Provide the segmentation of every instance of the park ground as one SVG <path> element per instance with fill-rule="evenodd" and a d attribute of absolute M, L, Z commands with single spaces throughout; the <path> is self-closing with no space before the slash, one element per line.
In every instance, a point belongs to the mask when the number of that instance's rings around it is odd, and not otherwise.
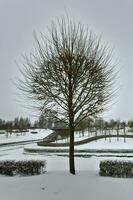
<path fill-rule="evenodd" d="M 25 154 L 23 149 L 25 145 L 18 145 L 16 146 L 8 146 L 0 148 L 0 160 L 11 159 L 19 160 L 30 159 L 37 159 L 46 160 L 47 163 L 46 168 L 46 173 L 39 175 L 34 176 L 18 177 L 12 177 L 0 176 L 0 195 L 2 200 L 44 200 L 42 199 L 51 200 L 88 200 L 86 199 L 95 200 L 133 200 L 133 192 L 132 188 L 133 184 L 133 178 L 119 178 L 103 177 L 99 176 L 99 162 L 104 159 L 114 159 L 133 160 L 133 158 L 124 157 L 120 158 L 114 156 L 113 158 L 103 157 L 99 157 L 93 156 L 84 158 L 82 157 L 75 157 L 76 175 L 71 175 L 68 171 L 68 161 L 69 161 L 67 156 L 64 157 L 55 155 L 39 154 Z M 133 139 L 128 139 L 125 144 L 122 139 L 119 141 L 115 140 L 111 142 L 103 140 L 99 141 L 90 144 L 88 145 L 95 146 L 99 146 L 99 148 L 103 146 L 109 147 L 116 148 L 116 147 L 121 148 L 124 146 L 128 147 L 128 144 L 131 147 L 133 143 Z"/>

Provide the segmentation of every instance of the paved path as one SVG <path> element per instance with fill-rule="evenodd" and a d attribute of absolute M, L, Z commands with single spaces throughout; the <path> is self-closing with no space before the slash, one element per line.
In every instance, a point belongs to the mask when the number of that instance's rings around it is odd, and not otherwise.
<path fill-rule="evenodd" d="M 40 139 L 36 139 L 38 140 L 30 140 L 22 141 L 10 142 L 4 143 L 0 143 L 0 147 L 7 146 L 14 146 L 22 144 L 28 144 L 36 142 L 43 141 Z"/>

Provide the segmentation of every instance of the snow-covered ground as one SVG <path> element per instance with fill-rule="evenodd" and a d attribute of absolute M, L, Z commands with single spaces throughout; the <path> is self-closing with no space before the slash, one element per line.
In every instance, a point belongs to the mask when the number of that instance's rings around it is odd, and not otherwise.
<path fill-rule="evenodd" d="M 96 157 L 88 158 L 75 158 L 75 162 L 77 174 L 75 176 L 68 173 L 68 157 L 51 156 L 35 155 L 22 155 L 23 150 L 22 148 L 14 150 L 7 150 L 8 155 L 0 157 L 2 160 L 2 157 L 5 159 L 13 158 L 22 159 L 45 159 L 47 162 L 46 173 L 41 175 L 25 177 L 10 177 L 0 176 L 0 195 L 2 200 L 37 200 L 35 199 L 41 200 L 45 199 L 50 200 L 67 200 L 69 199 L 84 200 L 88 199 L 93 200 L 133 200 L 133 192 L 132 187 L 133 183 L 133 179 L 118 178 L 102 177 L 99 176 L 99 162 L 104 158 L 94 158 Z M 132 160 L 131 158 L 127 160 Z"/>
<path fill-rule="evenodd" d="M 117 141 L 117 138 L 106 138 L 106 140 L 104 139 L 99 139 L 99 140 L 88 143 L 82 145 L 76 146 L 77 150 L 78 148 L 83 149 L 89 149 L 87 148 L 92 149 L 133 149 L 133 139 L 127 139 L 127 137 L 124 143 L 124 138 L 119 138 Z"/>
<path fill-rule="evenodd" d="M 76 149 L 79 150 L 105 150 L 103 149 L 109 150 L 114 149 L 112 150 L 122 149 L 126 149 L 124 150 L 128 149 L 133 150 L 133 139 L 127 139 L 127 137 L 124 143 L 124 138 L 119 138 L 119 140 L 116 139 L 118 138 L 110 138 L 112 139 L 106 138 L 106 140 L 104 139 L 99 139 L 99 140 L 84 144 L 80 145 L 76 145 L 75 147 L 75 151 Z M 29 149 L 38 149 L 42 150 L 49 149 L 68 149 L 68 147 L 47 147 L 39 146 L 36 144 L 30 144 L 32 145 L 27 145 L 26 148 Z"/>
<path fill-rule="evenodd" d="M 0 134 L 0 143 L 16 142 L 22 141 L 35 140 L 42 139 L 47 136 L 51 133 L 52 133 L 52 130 L 46 129 L 35 129 L 37 130 L 33 130 L 37 132 L 36 134 L 31 133 L 32 131 L 31 129 L 29 132 L 21 133 L 12 133 L 11 135 L 9 134 L 8 133 L 8 138 L 6 134 Z"/>
<path fill-rule="evenodd" d="M 48 156 L 47 154 L 43 155 L 35 154 L 23 154 L 23 150 L 24 146 L 27 147 L 30 145 L 20 145 L 16 146 L 12 146 L 0 147 L 0 160 L 10 159 L 14 159 L 18 160 L 23 159 L 39 159 L 47 161 L 46 172 L 45 174 L 35 176 L 23 177 L 12 177 L 0 176 L 0 200 L 44 200 L 42 199 L 50 200 L 86 200 L 88 199 L 93 200 L 133 200 L 133 192 L 132 188 L 133 184 L 133 178 L 122 178 L 100 177 L 99 174 L 99 164 L 100 160 L 109 159 L 115 159 L 117 158 L 99 157 L 90 157 L 86 158 L 78 157 L 75 158 L 76 174 L 75 176 L 70 174 L 68 171 L 69 167 L 69 161 L 68 157 L 57 156 L 55 155 Z M 105 141 L 105 139 L 100 140 L 80 146 L 87 148 L 133 148 L 133 139 L 126 139 L 126 143 L 124 143 L 124 139 L 120 139 L 118 143 L 117 138 L 112 138 L 110 144 L 109 139 Z M 133 160 L 133 158 L 118 158 L 116 159 L 129 160 Z"/>
<path fill-rule="evenodd" d="M 101 131 L 97 131 L 97 133 L 95 132 L 88 132 L 87 128 L 82 134 L 81 130 L 79 133 L 79 131 L 75 132 L 75 134 L 74 138 L 76 142 L 79 141 L 86 139 L 90 137 L 94 137 L 93 136 L 105 134 L 104 132 L 102 133 Z M 65 139 L 61 139 L 54 142 L 52 143 L 65 143 L 69 141 L 69 137 L 68 139 L 63 138 Z M 111 131 L 110 130 L 110 134 L 113 135 L 117 135 L 117 131 L 115 130 Z M 133 135 L 133 133 L 132 132 L 128 132 L 128 130 L 126 130 L 126 134 L 131 135 Z M 124 133 L 122 129 L 121 131 L 120 129 L 119 134 L 124 135 Z M 109 132 L 108 130 L 106 134 L 109 135 Z M 112 140 L 111 138 L 110 140 Z"/>

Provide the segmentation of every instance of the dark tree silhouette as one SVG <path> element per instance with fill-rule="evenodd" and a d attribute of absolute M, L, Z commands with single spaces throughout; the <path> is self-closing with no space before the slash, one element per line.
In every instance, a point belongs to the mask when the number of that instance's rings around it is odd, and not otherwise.
<path fill-rule="evenodd" d="M 25 56 L 24 67 L 21 69 L 24 79 L 19 80 L 19 88 L 25 93 L 27 93 L 30 98 L 38 103 L 39 109 L 45 113 L 45 110 L 54 113 L 58 113 L 54 117 L 65 122 L 69 129 L 70 136 L 69 157 L 69 165 L 70 173 L 75 174 L 74 155 L 74 131 L 76 126 L 84 119 L 97 116 L 102 111 L 109 101 L 114 92 L 112 89 L 112 85 L 114 80 L 114 67 L 111 63 L 111 55 L 106 46 L 101 44 L 101 39 L 92 34 L 86 27 L 69 19 L 60 18 L 57 24 L 53 22 L 49 30 L 48 38 L 42 34 L 39 40 L 35 35 L 36 45 L 35 53 L 33 53 L 29 56 Z"/>

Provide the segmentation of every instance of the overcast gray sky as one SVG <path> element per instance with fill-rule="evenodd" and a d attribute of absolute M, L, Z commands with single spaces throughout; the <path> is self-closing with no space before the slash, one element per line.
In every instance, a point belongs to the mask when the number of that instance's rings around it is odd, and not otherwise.
<path fill-rule="evenodd" d="M 65 14 L 65 9 L 69 15 L 84 24 L 88 24 L 89 28 L 98 35 L 102 33 L 103 41 L 108 43 L 111 48 L 115 48 L 115 55 L 119 60 L 119 66 L 121 70 L 119 74 L 118 84 L 122 86 L 115 105 L 111 107 L 109 112 L 104 115 L 106 118 L 127 119 L 133 119 L 133 1 L 131 0 L 66 0 L 0 0 L 0 118 L 8 119 L 12 119 L 16 116 L 32 116 L 33 112 L 25 108 L 20 96 L 16 96 L 17 91 L 16 87 L 11 81 L 20 76 L 19 70 L 17 68 L 15 61 L 19 62 L 21 58 L 21 54 L 26 53 L 28 54 L 33 48 L 34 39 L 33 36 L 33 31 L 40 32 L 46 32 L 48 26 L 52 20 Z"/>

